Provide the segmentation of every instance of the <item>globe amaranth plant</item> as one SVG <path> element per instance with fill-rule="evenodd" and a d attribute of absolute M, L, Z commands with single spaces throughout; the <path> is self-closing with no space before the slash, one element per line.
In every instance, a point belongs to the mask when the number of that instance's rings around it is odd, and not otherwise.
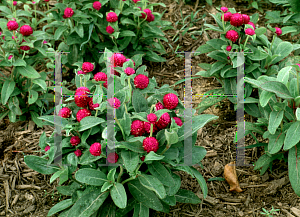
<path fill-rule="evenodd" d="M 135 55 L 134 60 L 126 58 L 123 54 L 115 53 L 111 56 L 107 53 L 111 52 L 106 48 L 105 53 L 106 68 L 92 75 L 95 65 L 89 62 L 84 62 L 79 68 L 82 79 L 78 78 L 76 83 L 77 89 L 67 101 L 72 103 L 64 104 L 62 108 L 57 108 L 59 116 L 50 115 L 39 118 L 54 126 L 54 117 L 61 125 L 62 129 L 66 131 L 66 136 L 62 136 L 62 140 L 60 144 L 62 148 L 62 164 L 72 166 L 52 166 L 47 167 L 47 163 L 53 163 L 57 147 L 54 143 L 54 133 L 48 139 L 44 133 L 41 137 L 39 144 L 44 154 L 42 157 L 26 155 L 24 159 L 27 165 L 42 174 L 53 174 L 49 182 L 59 178 L 60 187 L 56 187 L 60 193 L 71 197 L 60 202 L 50 209 L 48 217 L 60 211 L 62 216 L 95 216 L 100 215 L 133 216 L 143 212 L 143 216 L 149 216 L 149 209 L 169 213 L 169 206 L 174 206 L 176 202 L 189 203 L 200 203 L 199 198 L 191 191 L 180 189 L 181 183 L 180 177 L 173 171 L 185 171 L 198 181 L 205 197 L 207 196 L 207 186 L 205 180 L 197 169 L 187 165 L 177 166 L 177 164 L 184 164 L 184 151 L 183 142 L 186 137 L 192 136 L 192 164 L 200 163 L 206 154 L 204 147 L 194 146 L 197 138 L 197 130 L 218 117 L 213 115 L 196 115 L 193 108 L 192 121 L 192 132 L 184 135 L 183 119 L 184 107 L 182 103 L 178 98 L 178 94 L 167 85 L 158 88 L 155 78 L 150 79 L 140 55 Z M 115 125 L 113 134 L 115 138 L 115 150 L 107 144 L 109 130 L 107 118 L 107 112 L 115 113 Z M 106 100 L 109 73 L 114 74 L 114 95 Z M 106 162 L 115 163 L 120 165 L 103 166 Z M 87 78 L 93 76 L 92 82 Z M 118 66 L 114 67 L 113 62 Z"/>
<path fill-rule="evenodd" d="M 285 26 L 281 29 L 287 31 L 291 32 L 291 36 L 294 36 L 299 35 L 300 31 L 300 2 L 296 0 L 285 0 L 281 1 L 275 0 L 271 0 L 269 1 L 273 3 L 288 8 L 283 11 L 267 11 L 265 17 L 268 21 L 265 23 L 280 23 L 278 24 Z M 297 43 L 300 44 L 300 40 L 298 40 Z"/>
<path fill-rule="evenodd" d="M 280 37 L 288 32 L 286 32 L 277 27 L 273 28 L 268 25 L 268 27 L 273 33 L 272 41 L 269 41 L 265 34 L 267 29 L 264 27 L 257 27 L 256 23 L 258 19 L 258 13 L 251 16 L 244 14 L 236 13 L 235 8 L 220 7 L 222 12 L 215 15 L 211 14 L 214 18 L 218 25 L 205 24 L 208 30 L 212 30 L 220 32 L 220 38 L 212 39 L 208 41 L 196 50 L 202 54 L 205 53 L 210 57 L 217 61 L 212 64 L 202 63 L 198 64 L 203 70 L 196 74 L 205 77 L 216 77 L 222 85 L 222 88 L 209 91 L 205 94 L 223 94 L 236 95 L 236 85 L 238 62 L 238 57 L 237 52 L 244 52 L 245 62 L 244 73 L 246 78 L 256 79 L 262 75 L 275 75 L 282 69 L 288 56 L 295 50 L 299 49 L 299 46 L 287 42 L 280 39 Z M 253 91 L 253 87 L 249 84 L 245 82 L 245 111 L 252 116 L 257 117 L 257 106 L 252 102 L 252 98 L 257 97 Z M 197 111 L 200 113 L 209 107 L 226 98 L 224 97 L 213 98 L 209 97 L 203 100 L 196 109 L 201 108 Z M 237 106 L 237 97 L 228 97 L 229 100 Z"/>
<path fill-rule="evenodd" d="M 1 45 L 0 54 L 0 68 L 6 72 L 0 78 L 0 85 L 2 110 L 0 115 L 1 119 L 8 115 L 10 121 L 14 122 L 18 120 L 24 120 L 30 115 L 32 119 L 40 128 L 42 125 L 42 121 L 36 118 L 41 115 L 46 114 L 49 110 L 49 104 L 53 98 L 53 94 L 49 93 L 46 82 L 53 74 L 53 72 L 39 72 L 35 69 L 39 66 L 46 68 L 54 68 L 54 53 L 45 53 L 54 51 L 48 42 L 44 39 L 45 33 L 41 31 L 36 31 L 36 26 L 32 25 L 24 16 L 32 17 L 31 13 L 23 11 L 18 11 L 18 13 L 14 13 L 15 9 L 11 9 L 6 6 L 0 6 L 0 13 L 4 18 L 0 18 L 0 41 Z"/>
<path fill-rule="evenodd" d="M 63 3 L 58 3 L 46 13 L 49 15 L 38 22 L 47 22 L 48 24 L 42 27 L 44 31 L 55 36 L 50 39 L 59 43 L 58 50 L 67 51 L 72 53 L 62 58 L 62 64 L 72 68 L 72 64 L 76 62 L 83 62 L 83 60 L 91 62 L 101 62 L 100 57 L 104 58 L 102 53 L 106 47 L 115 52 L 121 52 L 131 58 L 136 54 L 142 54 L 146 53 L 145 59 L 156 62 L 165 61 L 160 55 L 166 53 L 160 41 L 162 40 L 167 41 L 163 33 L 160 28 L 162 22 L 161 20 L 162 14 L 153 11 L 153 6 L 157 5 L 166 6 L 162 3 L 148 4 L 146 0 L 140 1 L 135 0 L 121 1 L 117 0 L 91 1 L 78 1 L 74 2 L 68 0 Z"/>
<path fill-rule="evenodd" d="M 255 164 L 254 170 L 261 169 L 261 175 L 263 175 L 269 167 L 272 172 L 273 160 L 283 160 L 288 163 L 288 167 L 289 179 L 293 189 L 298 196 L 300 196 L 300 189 L 299 182 L 300 174 L 299 170 L 300 162 L 300 140 L 299 136 L 300 130 L 300 110 L 299 106 L 300 102 L 299 85 L 299 80 L 300 64 L 295 64 L 288 62 L 285 67 L 282 68 L 276 76 L 269 76 L 263 75 L 258 77 L 257 79 L 245 78 L 245 81 L 254 87 L 259 89 L 259 98 L 255 103 L 259 106 L 257 123 L 246 122 L 246 130 L 245 135 L 251 134 L 256 141 L 256 144 L 245 147 L 250 148 L 264 146 L 265 153 L 261 156 L 259 158 Z M 262 135 L 264 139 L 268 139 L 268 143 L 259 143 L 257 139 L 251 132 L 256 132 Z"/>

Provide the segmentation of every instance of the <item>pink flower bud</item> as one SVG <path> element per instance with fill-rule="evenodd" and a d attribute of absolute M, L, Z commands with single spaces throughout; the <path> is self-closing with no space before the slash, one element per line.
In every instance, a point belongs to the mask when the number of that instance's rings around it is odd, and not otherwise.
<path fill-rule="evenodd" d="M 253 29 L 249 28 L 245 30 L 246 35 L 250 35 L 251 36 L 255 34 L 255 31 Z"/>
<path fill-rule="evenodd" d="M 276 36 L 280 36 L 282 34 L 282 30 L 280 28 L 276 27 L 275 26 L 276 31 L 274 32 L 278 35 Z"/>
<path fill-rule="evenodd" d="M 229 10 L 228 9 L 227 7 L 221 7 L 220 9 L 225 13 Z"/>
<path fill-rule="evenodd" d="M 114 33 L 114 28 L 110 26 L 108 26 L 106 27 L 106 31 L 109 35 L 110 34 Z"/>
<path fill-rule="evenodd" d="M 226 49 L 229 53 L 230 52 L 232 48 L 233 47 L 229 45 L 229 46 L 226 47 Z"/>

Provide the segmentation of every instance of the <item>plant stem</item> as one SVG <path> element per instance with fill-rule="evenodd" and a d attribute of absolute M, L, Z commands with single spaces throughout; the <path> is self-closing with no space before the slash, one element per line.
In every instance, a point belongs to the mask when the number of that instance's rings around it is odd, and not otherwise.
<path fill-rule="evenodd" d="M 273 37 L 270 48 L 271 56 L 272 54 L 272 49 L 273 43 L 275 39 L 275 35 L 273 35 Z"/>
<path fill-rule="evenodd" d="M 150 137 L 152 137 L 153 131 L 153 124 L 151 124 L 150 135 Z"/>
<path fill-rule="evenodd" d="M 98 110 L 96 110 L 95 117 L 97 117 Z"/>
<path fill-rule="evenodd" d="M 162 155 L 172 146 L 168 144 L 167 145 L 166 147 L 160 155 Z"/>
<path fill-rule="evenodd" d="M 36 4 L 34 4 L 35 16 L 35 20 L 36 18 Z"/>
<path fill-rule="evenodd" d="M 120 172 L 118 176 L 117 181 L 119 184 L 122 174 L 123 176 L 123 167 L 124 166 L 120 165 Z"/>
<path fill-rule="evenodd" d="M 128 115 L 126 103 L 124 103 L 125 110 Z"/>
<path fill-rule="evenodd" d="M 244 45 L 244 51 L 246 49 L 246 45 L 249 38 L 249 36 L 248 34 L 245 42 Z"/>
<path fill-rule="evenodd" d="M 82 77 L 80 75 L 80 87 L 82 87 Z"/>
<path fill-rule="evenodd" d="M 223 28 L 225 34 L 225 30 L 224 19 L 225 18 L 224 11 L 222 17 L 223 15 L 223 20 L 221 17 L 223 26 Z"/>
<path fill-rule="evenodd" d="M 130 99 L 129 103 L 131 103 L 131 101 L 132 95 L 131 97 L 132 88 L 130 82 L 130 78 L 128 78 L 128 82 L 130 93 Z"/>
<path fill-rule="evenodd" d="M 126 139 L 123 129 L 120 124 L 117 118 L 117 116 L 115 116 L 115 118 L 116 122 L 121 130 L 123 137 L 124 140 L 126 140 Z"/>
<path fill-rule="evenodd" d="M 139 169 L 144 162 L 142 162 L 137 168 L 135 172 L 136 173 L 137 173 Z"/>
<path fill-rule="evenodd" d="M 129 178 L 125 180 L 121 183 L 123 185 L 127 182 L 137 178 L 139 176 L 137 173 L 137 175 Z"/>
<path fill-rule="evenodd" d="M 153 104 L 150 109 L 150 113 L 152 113 L 153 109 L 155 106 L 155 104 Z"/>

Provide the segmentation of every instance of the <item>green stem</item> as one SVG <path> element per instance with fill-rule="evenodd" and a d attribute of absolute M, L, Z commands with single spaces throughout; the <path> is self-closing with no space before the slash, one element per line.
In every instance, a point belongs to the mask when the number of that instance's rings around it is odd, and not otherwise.
<path fill-rule="evenodd" d="M 95 117 L 97 117 L 98 110 L 96 110 Z"/>
<path fill-rule="evenodd" d="M 120 165 L 120 172 L 117 179 L 117 183 L 119 183 L 122 175 L 123 175 L 123 167 L 124 166 Z"/>
<path fill-rule="evenodd" d="M 132 88 L 130 82 L 130 78 L 128 78 L 128 84 L 130 92 L 130 99 L 129 103 L 131 103 L 131 101 L 132 95 L 131 97 Z"/>
<path fill-rule="evenodd" d="M 153 124 L 151 124 L 150 135 L 150 137 L 152 137 L 153 131 Z"/>
<path fill-rule="evenodd" d="M 136 174 L 139 170 L 139 169 L 144 162 L 142 162 L 138 167 L 135 172 Z"/>
<path fill-rule="evenodd" d="M 272 47 L 275 39 L 275 35 L 273 35 L 273 37 L 270 48 L 271 56 L 272 54 Z"/>
<path fill-rule="evenodd" d="M 124 103 L 125 111 L 128 115 L 128 113 L 126 103 Z"/>
<path fill-rule="evenodd" d="M 47 2 L 47 11 L 49 11 L 49 2 Z"/>
<path fill-rule="evenodd" d="M 299 97 L 299 74 L 298 70 L 296 70 L 297 72 L 297 91 Z"/>
<path fill-rule="evenodd" d="M 155 104 L 153 104 L 150 109 L 150 112 L 151 114 L 155 106 Z"/>
<path fill-rule="evenodd" d="M 283 131 L 283 120 L 281 120 L 281 134 Z M 283 99 L 279 98 L 279 102 L 282 102 L 282 100 Z"/>
<path fill-rule="evenodd" d="M 86 88 L 86 77 L 84 75 L 84 85 Z"/>
<path fill-rule="evenodd" d="M 36 2 L 34 5 L 35 15 L 35 20 L 36 18 Z"/>
<path fill-rule="evenodd" d="M 168 143 L 166 147 L 160 155 L 163 155 L 171 146 L 172 145 L 168 145 Z"/>
<path fill-rule="evenodd" d="M 82 87 L 82 77 L 80 75 L 80 87 Z"/>
<path fill-rule="evenodd" d="M 125 180 L 121 183 L 123 185 L 127 182 L 137 178 L 139 176 L 137 173 L 137 175 L 129 178 Z"/>
<path fill-rule="evenodd" d="M 225 29 L 224 20 L 224 11 L 222 17 L 223 15 L 223 17 L 222 21 L 224 33 L 225 33 Z"/>
<path fill-rule="evenodd" d="M 244 45 L 244 50 L 245 52 L 247 42 L 250 36 L 248 34 L 245 42 Z"/>
<path fill-rule="evenodd" d="M 23 51 L 22 61 L 24 59 L 25 55 L 25 51 Z"/>
<path fill-rule="evenodd" d="M 126 140 L 126 139 L 123 129 L 120 124 L 117 118 L 117 116 L 115 116 L 115 118 L 116 122 L 121 130 L 123 137 L 124 140 Z"/>

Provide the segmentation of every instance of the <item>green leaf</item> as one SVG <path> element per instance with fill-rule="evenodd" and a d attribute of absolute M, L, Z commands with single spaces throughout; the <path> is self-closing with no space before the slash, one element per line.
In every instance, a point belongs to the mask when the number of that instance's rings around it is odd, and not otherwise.
<path fill-rule="evenodd" d="M 269 136 L 268 151 L 270 154 L 274 154 L 278 153 L 281 149 L 283 145 L 285 137 L 285 133 L 277 132 L 273 135 L 271 135 Z"/>
<path fill-rule="evenodd" d="M 140 93 L 140 91 L 136 89 L 137 90 L 133 90 L 132 100 L 132 104 L 134 108 L 135 112 L 139 113 L 140 112 L 146 112 L 148 109 L 148 105 L 147 101 L 144 96 Z"/>
<path fill-rule="evenodd" d="M 79 132 L 89 129 L 102 123 L 106 121 L 105 120 L 101 118 L 90 116 L 88 116 L 84 118 L 80 121 L 79 126 L 78 132 Z"/>
<path fill-rule="evenodd" d="M 204 178 L 197 169 L 196 169 L 192 167 L 191 166 L 191 171 L 192 169 L 193 173 L 197 180 L 201 188 L 203 194 L 204 200 L 207 197 L 208 193 L 208 188 L 206 182 Z"/>
<path fill-rule="evenodd" d="M 286 26 L 281 28 L 282 32 L 281 36 L 282 36 L 289 33 L 296 32 L 297 32 L 297 29 L 295 27 L 291 26 Z"/>
<path fill-rule="evenodd" d="M 136 203 L 134 207 L 134 210 L 133 217 L 149 217 L 149 208 L 142 203 Z"/>
<path fill-rule="evenodd" d="M 261 35 L 266 33 L 267 29 L 265 27 L 262 27 L 255 29 L 255 32 L 257 36 Z"/>
<path fill-rule="evenodd" d="M 252 7 L 256 9 L 258 9 L 258 3 L 255 1 L 252 2 Z"/>
<path fill-rule="evenodd" d="M 204 114 L 202 115 L 198 115 L 194 117 L 193 118 L 192 128 L 192 132 L 190 132 L 186 134 L 184 134 L 184 127 L 179 128 L 178 131 L 178 141 L 182 141 L 183 140 L 187 137 L 191 136 L 195 133 L 201 128 L 207 124 L 209 122 L 218 119 L 218 116 L 208 114 Z"/>
<path fill-rule="evenodd" d="M 0 11 L 8 15 L 11 15 L 12 13 L 10 9 L 8 7 L 4 6 L 0 6 Z"/>
<path fill-rule="evenodd" d="M 169 187 L 168 186 L 164 186 L 167 194 L 169 196 L 174 196 L 180 188 L 181 186 L 181 180 L 180 176 L 179 176 L 176 174 L 172 172 L 171 173 L 172 178 L 173 176 L 174 181 L 175 181 L 173 186 Z"/>
<path fill-rule="evenodd" d="M 122 209 L 126 208 L 127 204 L 127 195 L 124 186 L 120 183 L 114 183 L 112 188 L 111 189 L 110 193 L 111 197 L 114 202 L 116 206 Z"/>
<path fill-rule="evenodd" d="M 223 68 L 226 64 L 227 63 L 220 62 L 218 61 L 214 63 L 211 68 L 209 72 L 210 77 L 211 76 L 216 72 Z"/>
<path fill-rule="evenodd" d="M 28 65 L 25 66 L 27 67 L 21 66 L 17 66 L 16 69 L 19 73 L 25 77 L 30 78 L 39 78 L 41 77 L 39 73 L 32 67 Z"/>
<path fill-rule="evenodd" d="M 89 168 L 85 168 L 83 169 L 79 169 L 75 174 L 75 179 L 79 181 L 80 182 L 90 185 L 97 186 L 102 186 L 107 180 L 108 182 L 106 175 L 101 171 L 95 169 Z"/>
<path fill-rule="evenodd" d="M 124 162 L 126 170 L 129 172 L 134 172 L 134 171 L 136 168 L 139 162 L 139 157 L 138 153 L 132 151 L 128 151 L 124 149 L 121 152 L 121 156 Z"/>
<path fill-rule="evenodd" d="M 290 94 L 289 90 L 287 88 L 283 83 L 276 81 L 268 81 L 258 86 L 262 89 L 271 92 L 275 93 L 277 96 L 286 99 L 293 99 L 293 98 Z"/>
<path fill-rule="evenodd" d="M 97 211 L 109 195 L 109 192 L 104 192 L 102 193 L 100 189 L 96 188 L 97 189 L 91 190 L 81 196 L 72 207 L 68 213 L 66 217 L 75 217 L 73 216 L 79 217 L 83 217 L 90 216 Z"/>
<path fill-rule="evenodd" d="M 176 204 L 176 199 L 174 195 L 172 196 L 166 196 L 166 198 L 162 199 L 162 201 L 171 206 L 175 206 Z"/>
<path fill-rule="evenodd" d="M 61 127 L 62 127 L 62 128 L 68 124 L 68 120 L 65 119 L 60 117 L 61 116 L 52 115 L 48 115 L 46 116 L 42 116 L 38 117 L 38 119 L 43 120 L 49 123 L 54 125 L 54 121 L 55 119 L 55 124 L 56 124 Z"/>
<path fill-rule="evenodd" d="M 166 186 L 167 186 L 171 187 L 175 185 L 175 181 L 169 172 L 161 162 L 154 161 L 152 164 L 148 164 L 148 168 L 150 173 Z"/>
<path fill-rule="evenodd" d="M 280 56 L 274 59 L 270 64 L 274 64 L 273 65 L 278 62 L 285 58 L 285 57 L 289 56 L 289 55 L 293 50 L 293 45 L 291 43 L 287 42 L 281 42 L 276 49 L 274 53 L 274 55 L 279 54 L 277 55 L 281 55 Z"/>
<path fill-rule="evenodd" d="M 81 24 L 77 25 L 79 26 L 75 26 L 75 30 L 76 32 L 79 36 L 79 37 L 83 38 L 84 36 L 84 32 L 83 25 Z"/>
<path fill-rule="evenodd" d="M 143 174 L 138 177 L 138 178 L 141 184 L 148 189 L 155 192 L 157 196 L 161 199 L 165 198 L 166 196 L 166 192 L 164 187 L 162 183 L 155 177 L 150 175 Z"/>
<path fill-rule="evenodd" d="M 48 164 L 48 160 L 45 159 L 37 156 L 32 155 L 28 155 L 24 157 L 24 160 L 27 166 L 32 169 L 42 174 L 46 174 L 46 175 L 55 173 L 56 172 L 60 169 L 59 167 L 50 165 Z"/>
<path fill-rule="evenodd" d="M 29 104 L 31 104 L 35 103 L 38 98 L 38 92 L 34 90 L 29 90 L 28 101 Z"/>
<path fill-rule="evenodd" d="M 193 192 L 183 189 L 179 189 L 179 190 L 175 195 L 176 201 L 182 203 L 186 203 L 197 204 L 201 203 L 201 201 Z"/>
<path fill-rule="evenodd" d="M 54 36 L 55 41 L 56 40 L 59 40 L 63 32 L 64 32 L 69 28 L 66 26 L 60 26 L 60 27 L 56 29 Z"/>
<path fill-rule="evenodd" d="M 264 166 L 268 165 L 273 161 L 272 157 L 268 156 L 270 155 L 265 154 L 263 155 L 256 161 L 255 165 L 254 170 L 256 170 Z"/>
<path fill-rule="evenodd" d="M 146 206 L 150 208 L 158 211 L 162 211 L 163 209 L 163 205 L 154 193 L 146 188 L 137 180 L 130 180 L 132 181 L 128 182 L 128 188 L 133 197 L 138 201 L 142 203 Z"/>
<path fill-rule="evenodd" d="M 120 144 L 124 146 L 126 148 L 132 151 L 139 153 L 147 153 L 144 150 L 143 146 L 142 142 L 143 144 L 143 139 L 145 139 L 145 137 L 136 137 L 134 138 L 133 138 L 126 142 L 120 142 Z"/>
<path fill-rule="evenodd" d="M 165 130 L 165 134 L 166 138 L 168 144 L 170 145 L 174 144 L 178 142 L 178 136 L 176 131 L 172 130 L 172 132 L 168 132 L 168 130 Z"/>
<path fill-rule="evenodd" d="M 216 49 L 211 46 L 212 45 L 205 44 L 203 45 L 202 45 L 199 47 L 197 49 L 195 53 L 195 55 L 199 55 L 211 52 L 211 51 L 215 51 Z"/>
<path fill-rule="evenodd" d="M 300 145 L 298 142 L 298 144 L 290 149 L 288 155 L 288 169 L 289 179 L 292 187 L 295 193 L 299 196 L 300 194 L 300 158 Z"/>
<path fill-rule="evenodd" d="M 250 59 L 256 61 L 262 60 L 267 58 L 268 56 L 268 54 L 257 49 L 254 51 L 255 52 L 248 55 L 246 56 Z M 260 36 L 257 37 L 259 38 L 263 36 L 264 35 L 260 35 Z"/>
<path fill-rule="evenodd" d="M 283 109 L 282 111 L 277 111 L 273 110 L 270 114 L 268 129 L 268 130 L 271 134 L 275 134 L 275 133 L 283 118 L 284 113 Z"/>
<path fill-rule="evenodd" d="M 124 30 L 120 32 L 119 37 L 136 36 L 136 34 L 132 31 L 128 30 Z"/>
<path fill-rule="evenodd" d="M 10 80 L 5 80 L 5 81 L 2 88 L 1 93 L 1 99 L 2 105 L 5 105 L 7 102 L 10 96 L 14 90 L 15 86 L 15 82 Z"/>
<path fill-rule="evenodd" d="M 159 155 L 152 151 L 150 151 L 145 157 L 144 162 L 155 160 L 160 160 L 164 158 L 165 158 L 165 156 Z"/>
<path fill-rule="evenodd" d="M 47 215 L 48 216 L 54 215 L 54 214 L 63 210 L 69 207 L 73 204 L 72 199 L 66 199 L 62 201 L 53 206 L 49 211 Z"/>
<path fill-rule="evenodd" d="M 19 57 L 13 64 L 13 66 L 22 66 L 26 67 L 27 64 L 26 63 L 23 59 L 19 59 Z"/>
<path fill-rule="evenodd" d="M 47 85 L 45 81 L 46 80 L 40 79 L 35 79 L 31 81 L 34 82 L 32 83 L 39 85 L 42 89 L 46 91 L 47 89 Z"/>
<path fill-rule="evenodd" d="M 283 150 L 285 150 L 285 151 L 290 149 L 294 146 L 300 141 L 300 136 L 299 138 L 300 132 L 300 121 L 296 121 L 290 126 L 286 134 Z"/>
<path fill-rule="evenodd" d="M 290 66 L 289 66 L 282 68 L 278 73 L 277 77 L 277 81 L 281 82 L 285 85 L 287 85 L 289 77 L 289 74 L 292 69 L 292 67 Z"/>

